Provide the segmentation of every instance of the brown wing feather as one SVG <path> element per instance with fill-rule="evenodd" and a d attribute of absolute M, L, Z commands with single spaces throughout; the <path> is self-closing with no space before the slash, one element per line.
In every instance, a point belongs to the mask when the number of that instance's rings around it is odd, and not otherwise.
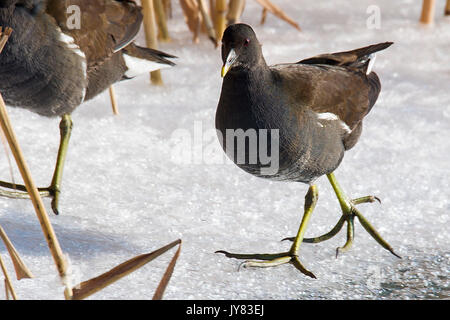
<path fill-rule="evenodd" d="M 369 110 L 369 87 L 366 75 L 361 72 L 352 72 L 342 67 L 322 65 L 294 64 L 272 66 L 273 70 L 277 72 L 283 84 L 282 87 L 290 93 L 291 103 L 310 109 L 318 113 L 324 113 L 328 112 L 336 115 L 352 129 L 356 127 Z"/>
<path fill-rule="evenodd" d="M 360 132 L 361 127 L 360 122 L 367 114 L 375 103 L 381 88 L 380 82 L 374 71 L 366 76 L 367 65 L 369 61 L 369 55 L 378 51 L 385 49 L 390 46 L 393 42 L 385 42 L 349 51 L 327 54 L 323 54 L 303 60 L 295 64 L 274 65 L 272 70 L 278 70 L 279 75 L 286 89 L 290 92 L 295 92 L 292 98 L 295 102 L 304 104 L 312 110 L 319 113 L 329 112 L 335 114 L 353 130 L 358 127 L 355 132 Z"/>
<path fill-rule="evenodd" d="M 109 0 L 48 0 L 47 11 L 56 21 L 63 32 L 73 37 L 75 42 L 86 55 L 88 68 L 94 67 L 102 63 L 113 55 L 113 53 L 129 44 L 133 39 L 139 30 L 142 19 L 142 15 L 139 8 L 134 1 L 128 0 L 123 1 Z M 81 28 L 77 29 L 70 29 L 67 23 L 68 19 L 73 13 L 67 12 L 67 8 L 72 5 L 76 5 L 80 8 L 81 18 L 80 24 Z"/>

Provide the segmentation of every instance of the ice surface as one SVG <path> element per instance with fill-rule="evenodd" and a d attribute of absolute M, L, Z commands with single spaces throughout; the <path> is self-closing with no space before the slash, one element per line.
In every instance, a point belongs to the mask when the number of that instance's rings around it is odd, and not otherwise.
<path fill-rule="evenodd" d="M 435 27 L 419 26 L 420 1 L 375 1 L 381 10 L 381 29 L 368 29 L 366 23 L 369 16 L 366 9 L 375 2 L 371 0 L 348 1 L 276 0 L 278 4 L 304 28 L 301 33 L 270 14 L 264 26 L 258 25 L 262 8 L 254 1 L 248 1 L 243 21 L 254 26 L 268 63 L 292 62 L 321 53 L 347 50 L 382 41 L 394 41 L 395 45 L 378 54 L 374 69 L 380 77 L 383 89 L 377 103 L 366 120 L 363 134 L 357 146 L 347 153 L 335 175 L 350 196 L 378 195 L 383 203 L 362 205 L 361 211 L 404 259 L 399 260 L 383 249 L 357 224 L 355 244 L 351 251 L 335 259 L 335 248 L 345 243 L 345 230 L 332 240 L 316 245 L 306 244 L 301 247 L 301 260 L 319 279 L 307 278 L 289 265 L 268 269 L 237 269 L 240 262 L 213 253 L 220 249 L 239 252 L 277 252 L 288 249 L 289 244 L 279 240 L 295 234 L 301 218 L 306 184 L 271 182 L 253 177 L 226 161 L 217 151 L 218 143 L 213 131 L 215 111 L 221 87 L 220 54 L 204 36 L 198 45 L 193 44 L 177 4 L 169 27 L 174 42 L 161 45 L 161 49 L 178 56 L 177 67 L 163 71 L 164 87 L 150 86 L 146 76 L 115 85 L 121 115 L 113 117 L 107 92 L 80 107 L 73 114 L 74 128 L 64 175 L 60 217 L 52 215 L 51 219 L 64 251 L 69 256 L 75 277 L 81 281 L 89 279 L 138 254 L 152 251 L 178 238 L 184 240 L 181 255 L 165 295 L 166 299 L 396 299 L 449 298 L 450 246 L 449 226 L 450 120 L 450 20 L 442 16 L 444 1 L 437 2 Z M 0 223 L 37 278 L 13 282 L 20 299 L 63 299 L 62 288 L 30 201 L 0 198 Z M 14 127 L 36 182 L 39 186 L 47 186 L 50 181 L 59 140 L 58 119 L 47 119 L 23 110 L 8 108 Z M 150 299 L 171 256 L 170 252 L 91 298 L 96 299 Z M 325 177 L 318 180 L 320 197 L 306 236 L 315 236 L 329 230 L 340 217 L 340 207 Z M 11 180 L 6 157 L 3 150 L 0 154 L 1 180 Z M 183 142 L 181 133 L 188 133 L 192 140 Z M 0 253 L 6 258 L 6 249 L 0 245 Z M 20 181 L 19 172 L 14 170 L 15 181 Z M 5 259 L 11 273 L 13 265 Z M 144 42 L 141 33 L 137 41 Z"/>

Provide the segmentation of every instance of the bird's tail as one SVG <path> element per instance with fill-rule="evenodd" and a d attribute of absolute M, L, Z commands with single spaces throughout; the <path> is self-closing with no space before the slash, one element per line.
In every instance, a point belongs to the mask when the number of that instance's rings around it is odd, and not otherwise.
<path fill-rule="evenodd" d="M 320 55 L 300 61 L 299 63 L 306 64 L 323 64 L 341 66 L 357 69 L 364 71 L 366 74 L 370 74 L 373 64 L 375 60 L 375 53 L 379 51 L 383 50 L 387 48 L 393 44 L 393 42 L 385 42 L 347 51 Z"/>
<path fill-rule="evenodd" d="M 176 64 L 168 59 L 176 58 L 176 56 L 171 55 L 161 51 L 153 49 L 141 47 L 132 43 L 123 49 L 122 49 L 124 58 L 127 66 L 128 70 L 125 74 L 126 77 L 130 78 L 135 76 L 153 71 L 164 68 L 173 66 Z"/>

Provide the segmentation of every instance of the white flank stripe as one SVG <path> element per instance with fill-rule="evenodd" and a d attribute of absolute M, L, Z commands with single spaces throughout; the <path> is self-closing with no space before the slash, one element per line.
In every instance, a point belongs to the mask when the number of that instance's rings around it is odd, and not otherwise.
<path fill-rule="evenodd" d="M 369 60 L 368 69 L 367 67 L 366 75 L 370 74 L 372 71 L 372 69 L 374 65 L 376 58 L 376 54 L 374 53 L 369 56 Z"/>
<path fill-rule="evenodd" d="M 133 57 L 124 53 L 123 56 L 128 69 L 124 75 L 130 78 L 146 73 L 161 69 L 170 67 L 170 65 L 164 64 Z"/>
<path fill-rule="evenodd" d="M 317 117 L 319 120 L 330 121 L 338 121 L 339 125 L 348 133 L 351 133 L 352 131 L 348 126 L 346 123 L 341 120 L 340 120 L 338 116 L 332 113 L 326 112 L 328 113 L 316 113 Z M 318 124 L 320 127 L 324 127 L 323 126 L 319 121 Z"/>
<path fill-rule="evenodd" d="M 339 121 L 340 124 L 343 128 L 348 134 L 352 132 L 352 131 L 345 122 L 344 122 L 340 120 Z"/>
<path fill-rule="evenodd" d="M 332 113 L 326 112 L 328 113 L 317 113 L 317 116 L 319 120 L 326 120 L 330 121 L 335 120 L 339 120 L 338 116 Z"/>

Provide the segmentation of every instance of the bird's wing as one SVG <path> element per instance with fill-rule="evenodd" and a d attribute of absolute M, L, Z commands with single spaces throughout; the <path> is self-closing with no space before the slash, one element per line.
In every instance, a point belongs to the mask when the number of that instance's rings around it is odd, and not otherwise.
<path fill-rule="evenodd" d="M 350 51 L 331 54 L 325 54 L 306 59 L 294 64 L 283 64 L 272 66 L 272 68 L 281 80 L 283 90 L 287 90 L 292 100 L 291 103 L 297 103 L 307 107 L 318 113 L 331 113 L 337 116 L 352 130 L 356 128 L 375 103 L 381 88 L 377 75 L 373 72 L 366 74 L 371 54 L 386 48 L 393 43 L 383 43 Z"/>
<path fill-rule="evenodd" d="M 317 113 L 331 113 L 339 117 L 351 130 L 356 127 L 369 110 L 369 90 L 367 78 L 363 73 L 358 73 L 350 72 L 342 67 L 323 65 L 286 64 L 273 66 L 272 69 L 279 78 L 281 89 L 287 92 L 283 95 L 290 98 L 289 105 L 296 105 L 303 108 L 305 107 Z"/>
<path fill-rule="evenodd" d="M 85 54 L 87 59 L 88 67 L 94 67 L 102 63 L 116 52 L 130 44 L 138 32 L 142 21 L 142 16 L 141 11 L 134 1 L 128 0 L 48 0 L 46 12 L 54 18 L 57 24 L 64 33 L 74 38 L 75 42 Z"/>

